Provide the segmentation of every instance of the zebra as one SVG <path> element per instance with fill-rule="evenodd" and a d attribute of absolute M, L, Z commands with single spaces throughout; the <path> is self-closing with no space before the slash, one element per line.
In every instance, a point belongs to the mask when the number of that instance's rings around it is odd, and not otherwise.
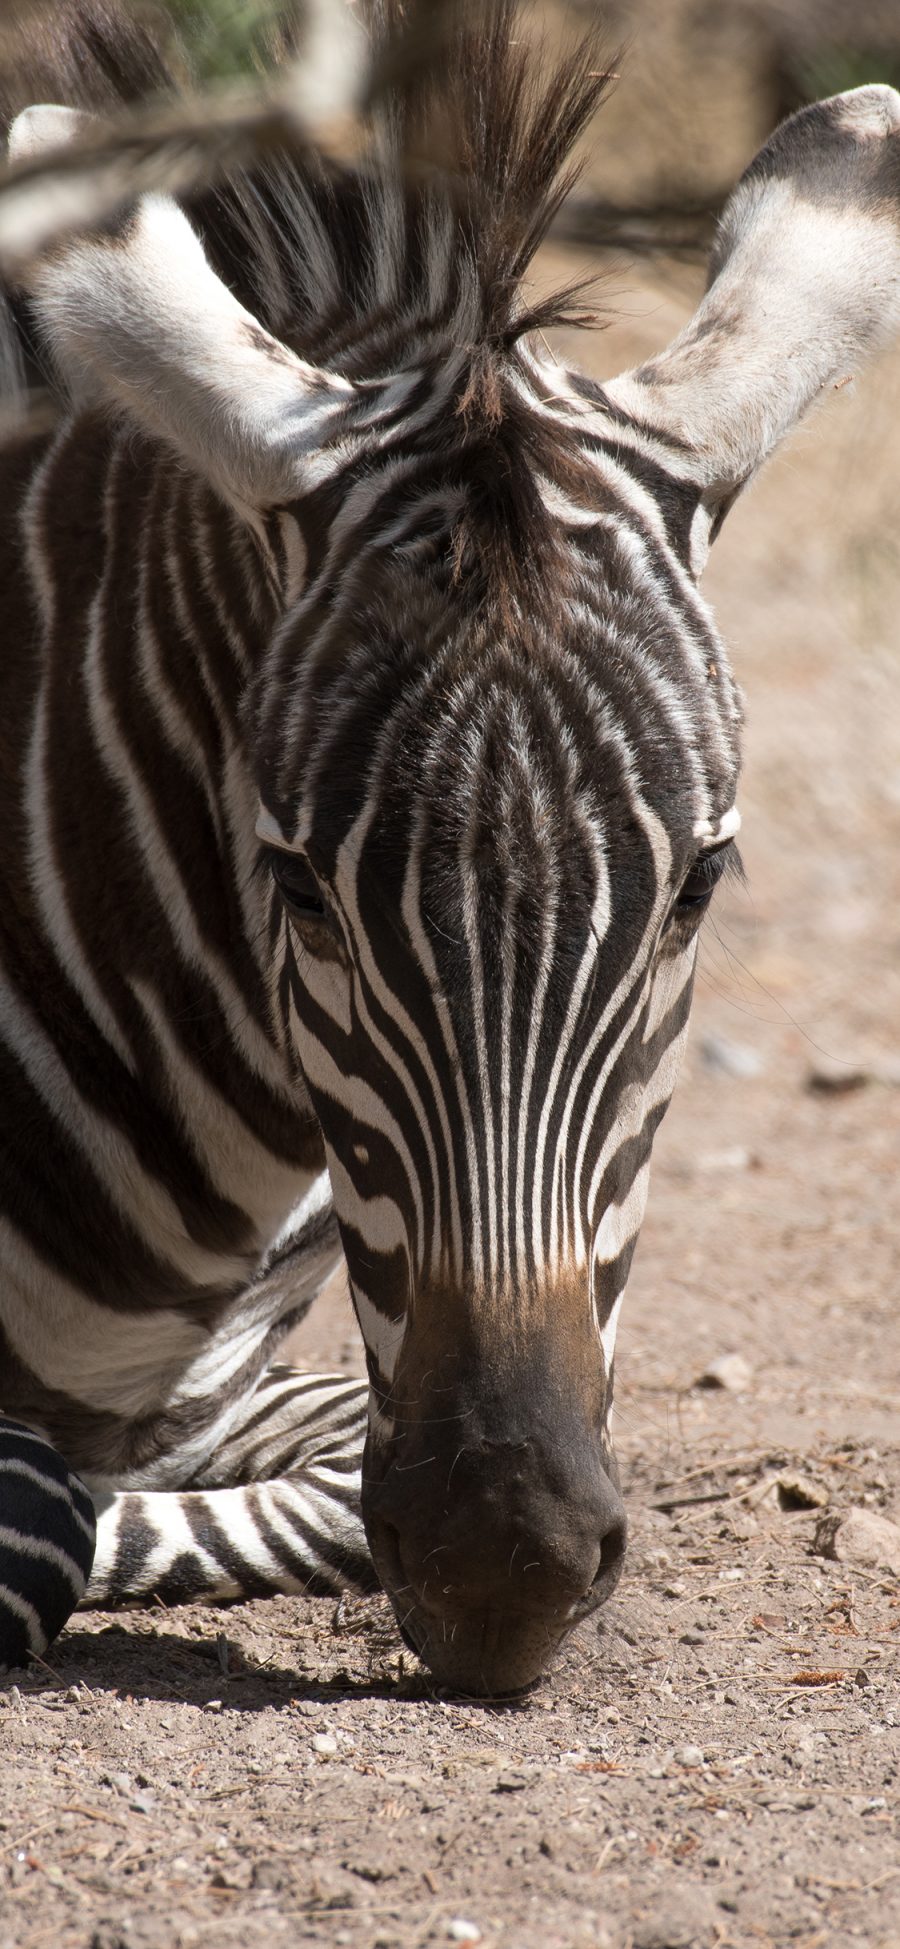
<path fill-rule="evenodd" d="M 646 1199 L 652 1138 L 669 1102 L 687 1030 L 699 928 L 722 874 L 735 869 L 742 702 L 698 577 L 729 507 L 800 414 L 900 324 L 900 95 L 871 85 L 798 112 L 764 146 L 725 207 L 697 315 L 664 352 L 602 385 L 554 359 L 542 333 L 584 309 L 578 293 L 529 301 L 524 279 L 572 174 L 569 159 L 605 88 L 593 38 L 544 77 L 505 0 L 460 15 L 434 72 L 380 105 L 369 149 L 344 169 L 307 154 L 257 165 L 182 205 L 151 191 L 104 231 L 63 237 L 28 266 L 11 312 L 51 370 L 60 406 L 53 426 L 3 423 L 0 576 L 4 608 L 0 784 L 0 1114 L 1 1658 L 40 1651 L 74 1606 L 382 1587 L 434 1682 L 472 1695 L 509 1696 L 536 1682 L 567 1633 L 611 1594 L 623 1567 L 627 1525 L 609 1433 L 617 1320 Z M 277 1352 L 343 1255 L 365 1349 L 368 1380 L 295 1373 Z M 21 160 L 77 134 L 96 79 L 85 56 L 53 83 L 64 106 L 28 106 L 12 122 L 10 152 Z M 128 25 L 98 8 L 105 74 L 128 69 Z"/>

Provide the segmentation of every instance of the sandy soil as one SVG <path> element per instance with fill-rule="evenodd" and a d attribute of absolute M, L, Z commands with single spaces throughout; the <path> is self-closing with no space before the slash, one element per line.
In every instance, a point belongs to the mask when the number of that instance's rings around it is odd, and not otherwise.
<path fill-rule="evenodd" d="M 897 1444 L 900 1157 L 900 546 L 900 356 L 833 401 L 732 516 L 708 579 L 749 696 L 748 761 L 743 800 L 748 891 L 726 893 L 706 931 L 689 1069 L 658 1143 L 653 1196 L 620 1336 L 617 1438 L 633 1531 L 629 1570 L 612 1605 L 574 1639 L 539 1693 L 517 1709 L 479 1708 L 437 1697 L 401 1648 L 384 1604 L 277 1601 L 221 1610 L 81 1617 L 40 1666 L 0 1694 L 0 1949 L 154 1949 L 293 1941 L 371 1949 L 479 1940 L 493 1949 L 732 1949 L 732 1945 L 894 1949 L 900 1942 L 898 1814 L 900 1586 L 888 1574 L 824 1559 L 814 1542 L 821 1513 L 855 1504 L 900 1519 L 900 1448 Z M 663 339 L 687 310 L 689 276 L 611 280 L 617 323 L 578 349 L 606 373 Z M 359 1366 L 354 1327 L 339 1294 L 319 1307 L 301 1335 L 303 1359 Z M 737 1352 L 749 1370 L 737 1393 L 697 1386 L 709 1361 Z"/>

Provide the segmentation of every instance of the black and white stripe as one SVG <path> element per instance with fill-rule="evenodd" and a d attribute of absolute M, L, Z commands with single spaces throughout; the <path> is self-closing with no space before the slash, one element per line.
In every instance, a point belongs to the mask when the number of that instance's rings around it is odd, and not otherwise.
<path fill-rule="evenodd" d="M 0 1673 L 43 1654 L 85 1593 L 94 1554 L 96 1519 L 90 1494 L 52 1446 L 25 1425 L 0 1417 Z"/>

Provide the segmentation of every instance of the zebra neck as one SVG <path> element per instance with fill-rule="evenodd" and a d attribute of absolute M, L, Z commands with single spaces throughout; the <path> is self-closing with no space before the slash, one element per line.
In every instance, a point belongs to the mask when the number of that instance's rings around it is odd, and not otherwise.
<path fill-rule="evenodd" d="M 266 978 L 268 912 L 256 866 L 255 795 L 243 739 L 240 704 L 274 612 L 271 574 L 253 536 L 157 447 L 83 417 L 46 445 L 1 452 L 0 586 L 16 591 L 16 640 L 34 651 L 0 670 L 0 715 L 14 748 L 1 790 L 6 922 L 0 973 L 0 1055 L 8 1076 L 0 1113 L 0 1138 L 17 1161 L 0 1184 L 0 1214 L 18 1235 L 12 1258 L 36 1252 L 67 1284 L 117 1308 L 198 1304 L 210 1323 L 250 1276 L 322 1167 L 321 1144 L 305 1091 L 296 1083 L 272 1015 Z M 58 1164 L 72 1195 L 60 1200 Z"/>

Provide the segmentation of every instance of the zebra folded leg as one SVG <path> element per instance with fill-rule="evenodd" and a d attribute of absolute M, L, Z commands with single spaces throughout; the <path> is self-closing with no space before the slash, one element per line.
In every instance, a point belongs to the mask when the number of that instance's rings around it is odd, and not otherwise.
<path fill-rule="evenodd" d="M 267 1370 L 247 1403 L 241 1422 L 181 1490 L 125 1490 L 94 1498 L 98 1516 L 97 1550 L 84 1604 L 99 1607 L 161 1597 L 165 1602 L 220 1601 L 282 1593 L 334 1594 L 343 1589 L 372 1590 L 379 1587 L 365 1537 L 360 1509 L 362 1452 L 366 1434 L 368 1386 L 345 1377 L 308 1375 L 281 1365 Z"/>
<path fill-rule="evenodd" d="M 0 1417 L 0 1671 L 27 1663 L 29 1655 L 41 1657 L 81 1600 L 87 1585 L 95 1547 L 95 1513 L 90 1493 L 48 1441 L 22 1424 Z"/>

